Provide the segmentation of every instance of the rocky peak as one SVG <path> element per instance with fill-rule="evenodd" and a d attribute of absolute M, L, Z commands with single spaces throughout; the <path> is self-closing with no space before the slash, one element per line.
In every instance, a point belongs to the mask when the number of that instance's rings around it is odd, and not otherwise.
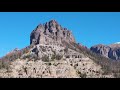
<path fill-rule="evenodd" d="M 53 27 L 57 27 L 57 25 L 59 25 L 57 21 L 55 20 L 51 20 L 50 19 L 49 24 L 52 28 L 53 25 Z"/>
<path fill-rule="evenodd" d="M 30 36 L 30 44 L 36 44 L 34 45 L 39 44 L 53 44 L 57 43 L 58 44 L 62 44 L 62 41 L 71 42 L 75 42 L 75 40 L 73 36 L 71 31 L 66 28 L 64 28 L 59 24 L 58 23 L 56 20 L 49 20 L 51 21 L 44 23 L 46 24 L 39 24 L 35 30 L 33 30 Z"/>

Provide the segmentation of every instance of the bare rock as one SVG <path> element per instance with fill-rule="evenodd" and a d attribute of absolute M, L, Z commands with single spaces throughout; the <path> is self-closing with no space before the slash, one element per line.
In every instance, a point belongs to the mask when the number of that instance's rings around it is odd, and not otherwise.
<path fill-rule="evenodd" d="M 120 60 L 120 44 L 117 44 L 105 45 L 100 44 L 98 45 L 93 46 L 89 49 L 92 51 L 96 53 L 101 54 L 101 55 L 114 60 Z"/>
<path fill-rule="evenodd" d="M 94 52 L 102 55 L 106 57 L 110 56 L 109 55 L 110 47 L 108 46 L 104 46 L 106 45 L 98 44 L 100 45 L 96 45 L 90 48 L 90 50 Z"/>
<path fill-rule="evenodd" d="M 36 29 L 32 31 L 31 35 L 30 36 L 30 44 L 35 44 L 33 45 L 40 44 L 48 44 L 57 43 L 62 44 L 62 41 L 71 42 L 75 42 L 75 40 L 73 36 L 71 31 L 67 30 L 66 28 L 62 28 L 61 25 L 59 25 L 57 21 L 53 20 L 52 20 L 48 22 L 42 25 L 43 24 L 38 25 Z"/>

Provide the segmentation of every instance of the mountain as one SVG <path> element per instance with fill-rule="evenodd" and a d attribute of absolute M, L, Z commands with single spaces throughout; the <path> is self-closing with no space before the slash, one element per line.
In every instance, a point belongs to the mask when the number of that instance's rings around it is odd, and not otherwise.
<path fill-rule="evenodd" d="M 14 50 L 14 52 L 12 52 L 1 58 L 0 59 L 0 77 L 3 78 L 108 78 L 119 77 L 120 75 L 120 68 L 117 67 L 120 66 L 120 62 L 117 62 L 117 64 L 111 60 L 98 54 L 92 52 L 85 46 L 80 43 L 76 43 L 74 36 L 73 36 L 71 31 L 66 28 L 64 28 L 55 20 L 49 20 L 51 21 L 44 23 L 46 24 L 40 24 L 31 32 L 30 37 L 30 45 L 20 50 Z M 103 50 L 106 49 L 106 52 L 108 52 L 110 48 L 108 46 L 100 45 L 99 44 L 99 49 L 101 53 L 105 51 Z M 104 48 L 102 51 L 101 48 Z"/>
<path fill-rule="evenodd" d="M 120 43 L 118 42 L 113 44 L 107 45 L 101 45 L 103 44 L 96 45 L 91 47 L 90 50 L 94 52 L 102 55 L 108 58 L 110 58 L 114 60 L 120 60 Z"/>
<path fill-rule="evenodd" d="M 71 31 L 69 30 L 66 29 L 68 28 L 64 28 L 60 25 L 59 25 L 57 21 L 53 20 L 52 20 L 48 22 L 42 25 L 43 24 L 38 25 L 36 29 L 32 31 L 30 38 L 30 44 L 35 44 L 33 45 L 38 44 L 62 44 L 63 41 L 65 41 L 69 43 L 70 42 L 74 42 L 75 44 L 75 40 L 73 36 Z"/>

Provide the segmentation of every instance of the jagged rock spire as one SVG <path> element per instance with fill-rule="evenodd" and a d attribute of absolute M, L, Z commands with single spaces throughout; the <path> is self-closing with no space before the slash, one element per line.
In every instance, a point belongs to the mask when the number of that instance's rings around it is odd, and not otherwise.
<path fill-rule="evenodd" d="M 52 44 L 56 43 L 60 44 L 63 42 L 61 41 L 71 42 L 75 42 L 75 40 L 72 34 L 67 28 L 63 28 L 57 21 L 53 19 L 54 20 L 49 20 L 51 21 L 44 23 L 46 24 L 39 24 L 35 30 L 33 30 L 30 36 L 30 44 Z"/>

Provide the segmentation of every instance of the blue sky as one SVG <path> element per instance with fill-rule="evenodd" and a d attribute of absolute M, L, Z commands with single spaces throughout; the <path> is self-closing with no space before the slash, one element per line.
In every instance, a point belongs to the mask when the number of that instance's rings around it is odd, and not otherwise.
<path fill-rule="evenodd" d="M 54 19 L 58 21 L 58 23 L 72 31 L 75 38 L 77 42 L 81 43 L 89 47 L 100 43 L 107 44 L 115 43 L 120 41 L 119 35 L 120 37 L 120 12 L 0 12 L 0 57 L 4 55 L 15 48 L 20 48 L 18 49 L 24 48 L 24 47 L 29 45 L 30 41 L 30 34 L 34 28 L 36 28 L 37 25 L 41 23 L 44 23 L 52 19 Z"/>

